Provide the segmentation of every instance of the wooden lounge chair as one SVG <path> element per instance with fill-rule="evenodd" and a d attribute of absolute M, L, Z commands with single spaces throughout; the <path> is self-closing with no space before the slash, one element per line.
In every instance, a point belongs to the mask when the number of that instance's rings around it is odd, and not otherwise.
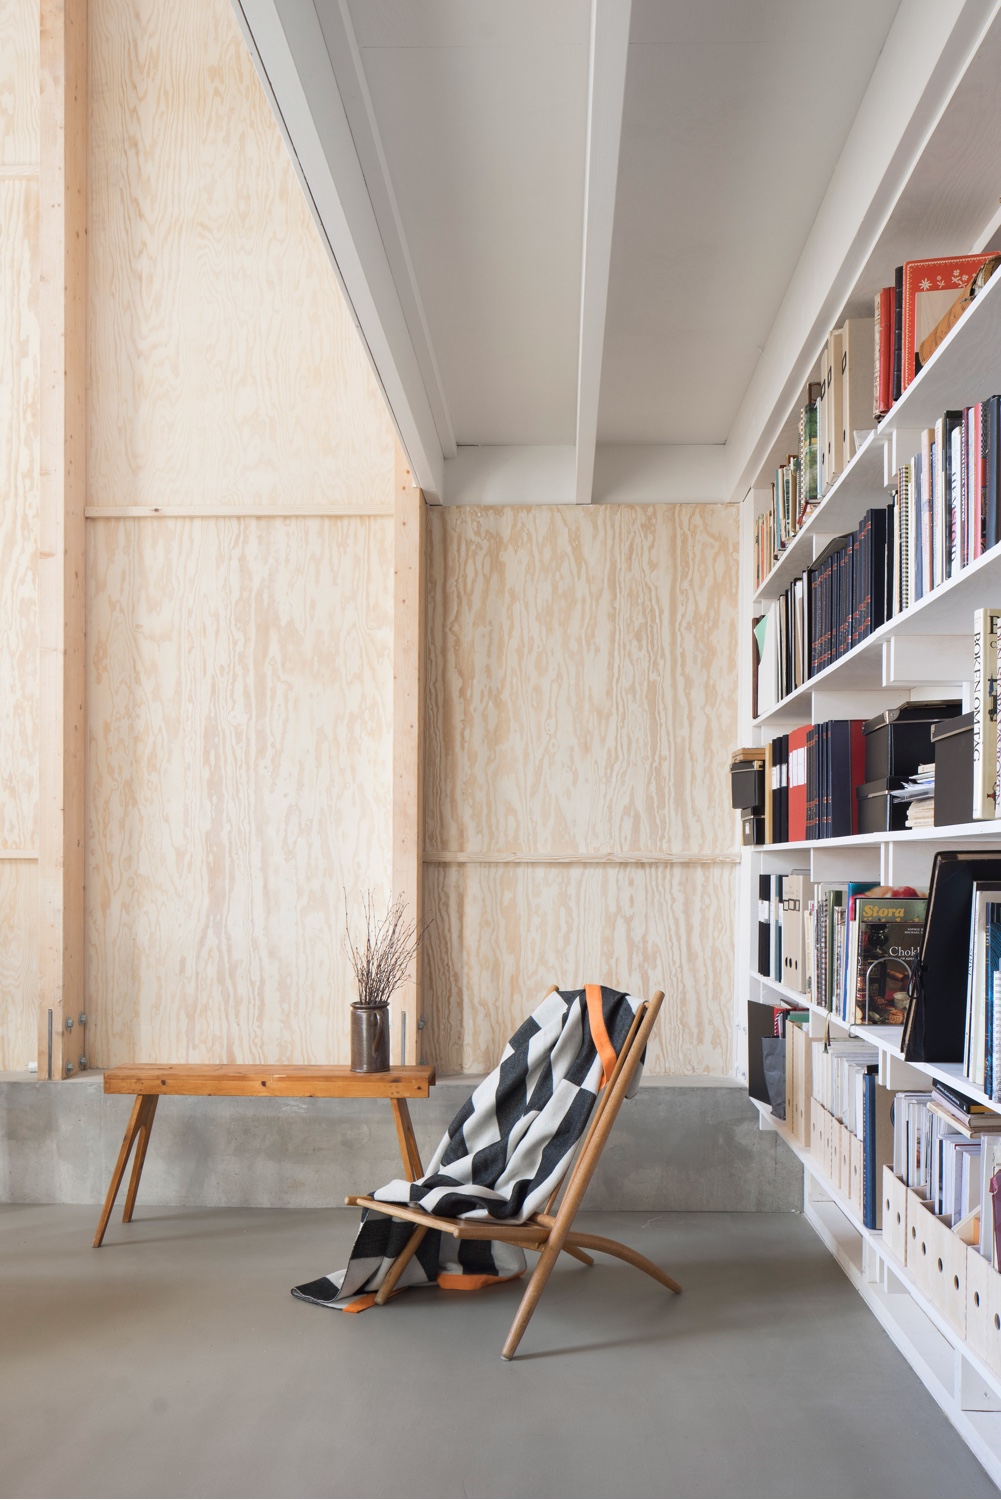
<path fill-rule="evenodd" d="M 348 1196 L 346 1203 L 412 1222 L 417 1227 L 386 1275 L 374 1301 L 384 1306 L 428 1230 L 436 1229 L 460 1239 L 501 1241 L 541 1253 L 529 1280 L 502 1351 L 502 1359 L 511 1361 L 538 1303 L 561 1250 L 590 1266 L 593 1262 L 590 1250 L 608 1254 L 636 1267 L 673 1292 L 680 1293 L 680 1285 L 651 1261 L 618 1241 L 575 1231 L 572 1224 L 647 1044 L 663 1000 L 662 991 L 640 1006 L 607 1084 L 600 1095 L 574 1163 L 563 1181 L 555 1187 L 544 1212 L 537 1213 L 524 1223 L 511 1224 L 493 1220 L 452 1219 L 434 1215 L 407 1203 L 394 1203 L 363 1196 Z M 559 1192 L 565 1185 L 562 1201 L 553 1214 Z"/>

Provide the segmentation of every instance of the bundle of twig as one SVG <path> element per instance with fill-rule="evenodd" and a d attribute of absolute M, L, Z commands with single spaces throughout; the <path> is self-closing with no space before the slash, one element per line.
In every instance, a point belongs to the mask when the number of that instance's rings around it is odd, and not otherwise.
<path fill-rule="evenodd" d="M 358 985 L 358 1003 L 365 1006 L 384 1005 L 408 977 L 408 970 L 424 936 L 426 925 L 418 933 L 414 920 L 406 920 L 406 904 L 402 895 L 391 900 L 383 917 L 377 917 L 373 894 L 369 890 L 362 899 L 365 922 L 365 936 L 362 946 L 356 946 L 352 939 L 348 917 L 347 895 L 345 891 L 345 945 Z"/>

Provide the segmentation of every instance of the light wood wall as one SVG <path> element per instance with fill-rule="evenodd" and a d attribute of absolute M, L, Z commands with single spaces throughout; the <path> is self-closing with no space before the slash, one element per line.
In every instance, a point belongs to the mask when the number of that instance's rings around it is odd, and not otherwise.
<path fill-rule="evenodd" d="M 91 120 L 87 964 L 92 1059 L 100 1065 L 141 1059 L 345 1061 L 351 977 L 341 943 L 345 886 L 354 912 L 364 888 L 386 897 L 391 879 L 394 438 L 386 410 L 227 0 L 90 0 Z"/>
<path fill-rule="evenodd" d="M 432 508 L 429 523 L 426 915 L 432 918 L 426 961 L 431 1055 L 444 1072 L 492 1067 L 504 1041 L 553 981 L 564 987 L 600 981 L 642 992 L 665 989 L 664 1020 L 647 1062 L 653 1073 L 721 1074 L 730 1072 L 735 826 L 725 772 L 735 736 L 737 510 L 731 506 Z"/>
<path fill-rule="evenodd" d="M 34 1056 L 38 994 L 38 612 L 39 358 L 38 325 L 39 28 L 38 0 L 0 0 L 0 300 L 4 309 L 0 325 L 0 1068 L 23 1069 Z"/>

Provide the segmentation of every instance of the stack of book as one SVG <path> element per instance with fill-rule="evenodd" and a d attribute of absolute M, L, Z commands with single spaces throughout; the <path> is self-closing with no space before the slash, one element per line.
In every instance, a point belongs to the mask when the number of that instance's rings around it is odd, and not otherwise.
<path fill-rule="evenodd" d="M 856 1039 L 829 1042 L 813 1041 L 811 1075 L 813 1099 L 862 1143 L 863 1192 L 862 1197 L 863 1223 L 873 1230 L 880 1226 L 880 1198 L 878 1186 L 883 1165 L 891 1163 L 892 1155 L 891 1093 L 879 1087 L 877 1079 L 878 1055 L 876 1048 Z"/>
<path fill-rule="evenodd" d="M 873 331 L 873 416 L 881 419 L 906 389 L 995 270 L 1001 257 L 988 253 L 908 261 L 896 268 L 893 286 L 886 287 L 875 295 Z"/>
<path fill-rule="evenodd" d="M 926 1200 L 936 1214 L 946 1216 L 951 1224 L 960 1222 L 978 1210 L 984 1195 L 982 1176 L 982 1144 L 965 1129 L 958 1129 L 944 1107 L 943 1096 L 936 1092 L 903 1092 L 895 1095 L 893 1113 L 893 1169 L 896 1175 Z M 1001 1118 L 995 1117 L 1000 1128 Z"/>
<path fill-rule="evenodd" d="M 846 836 L 858 831 L 858 787 L 865 782 L 864 720 L 833 720 L 814 725 L 803 725 L 785 735 L 776 736 L 764 747 L 766 800 L 765 842 L 781 843 Z"/>

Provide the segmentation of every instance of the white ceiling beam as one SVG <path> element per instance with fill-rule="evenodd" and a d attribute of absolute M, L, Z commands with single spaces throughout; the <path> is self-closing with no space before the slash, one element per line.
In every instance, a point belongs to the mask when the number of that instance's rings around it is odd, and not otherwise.
<path fill-rule="evenodd" d="M 455 458 L 445 462 L 445 505 L 568 504 L 574 502 L 575 452 L 573 445 L 561 445 L 510 446 L 488 445 L 460 447 Z"/>
<path fill-rule="evenodd" d="M 591 0 L 591 24 L 579 348 L 574 499 L 579 503 L 589 503 L 592 495 L 601 375 L 626 74 L 632 0 Z"/>
<path fill-rule="evenodd" d="M 388 407 L 416 479 L 430 501 L 441 501 L 444 484 L 444 450 L 449 444 L 447 421 L 444 444 L 424 379 L 431 347 L 421 348 L 420 321 L 410 306 L 410 319 L 400 291 L 328 50 L 312 0 L 231 0 L 278 121 L 309 204 L 387 400 Z M 367 106 L 361 96 L 352 103 L 356 121 Z M 375 190 L 386 212 L 386 180 Z M 369 160 L 377 160 L 380 147 L 369 141 Z M 406 246 L 394 246 L 397 268 Z"/>
<path fill-rule="evenodd" d="M 360 163 L 421 372 L 445 460 L 456 457 L 455 434 L 407 240 L 347 0 L 338 0 L 325 8 L 322 29 Z"/>

